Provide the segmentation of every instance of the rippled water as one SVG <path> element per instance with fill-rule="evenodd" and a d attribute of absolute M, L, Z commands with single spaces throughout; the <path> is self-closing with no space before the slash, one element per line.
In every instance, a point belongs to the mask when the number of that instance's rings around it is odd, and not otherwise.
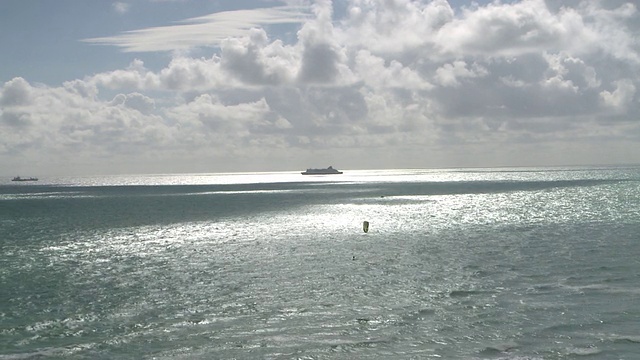
<path fill-rule="evenodd" d="M 57 358 L 96 359 L 127 358 L 276 359 L 357 358 L 404 359 L 637 359 L 640 353 L 640 168 L 615 168 L 407 171 L 356 171 L 337 176 L 301 176 L 297 173 L 182 175 L 53 179 L 35 184 L 0 184 L 0 359 Z M 371 223 L 368 234 L 361 231 L 364 219 Z"/>

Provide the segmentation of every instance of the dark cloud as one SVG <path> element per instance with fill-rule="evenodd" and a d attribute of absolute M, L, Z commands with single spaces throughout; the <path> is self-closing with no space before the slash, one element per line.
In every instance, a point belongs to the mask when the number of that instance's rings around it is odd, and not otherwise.
<path fill-rule="evenodd" d="M 320 84 L 325 83 L 333 83 L 339 73 L 338 68 L 338 57 L 334 48 L 330 44 L 320 43 L 318 44 L 311 44 L 305 47 L 302 56 L 302 64 L 298 79 L 302 84 L 311 83 L 316 83 Z"/>
<path fill-rule="evenodd" d="M 248 47 L 236 47 L 222 46 L 222 67 L 234 76 L 249 84 L 272 84 L 275 82 L 275 78 L 268 79 L 268 77 L 258 58 L 258 53 L 256 47 L 252 46 Z"/>
<path fill-rule="evenodd" d="M 20 111 L 5 110 L 5 111 L 0 112 L 0 123 L 6 125 L 11 128 L 23 128 L 28 126 L 32 124 L 29 114 L 24 112 Z"/>

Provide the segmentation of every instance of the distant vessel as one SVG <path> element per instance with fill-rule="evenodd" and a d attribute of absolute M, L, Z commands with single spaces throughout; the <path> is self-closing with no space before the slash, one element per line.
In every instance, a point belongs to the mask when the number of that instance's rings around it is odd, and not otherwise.
<path fill-rule="evenodd" d="M 17 176 L 13 178 L 12 181 L 38 181 L 38 178 L 31 177 L 27 178 L 23 178 L 19 176 Z"/>
<path fill-rule="evenodd" d="M 300 173 L 303 175 L 321 175 L 338 174 L 342 174 L 344 173 L 335 169 L 331 166 L 327 167 L 329 168 L 323 169 L 316 169 L 310 168 L 303 172 Z"/>

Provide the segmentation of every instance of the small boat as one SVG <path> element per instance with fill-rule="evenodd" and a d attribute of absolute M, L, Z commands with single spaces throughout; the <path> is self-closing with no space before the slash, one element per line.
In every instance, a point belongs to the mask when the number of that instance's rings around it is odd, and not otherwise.
<path fill-rule="evenodd" d="M 38 181 L 38 178 L 31 177 L 25 178 L 19 177 L 21 176 L 17 176 L 13 178 L 12 181 L 20 181 L 18 182 L 27 181 Z"/>
<path fill-rule="evenodd" d="M 343 172 L 339 171 L 331 166 L 327 167 L 329 168 L 323 169 L 316 169 L 310 168 L 303 172 L 300 173 L 303 175 L 322 175 L 339 174 L 343 174 Z"/>

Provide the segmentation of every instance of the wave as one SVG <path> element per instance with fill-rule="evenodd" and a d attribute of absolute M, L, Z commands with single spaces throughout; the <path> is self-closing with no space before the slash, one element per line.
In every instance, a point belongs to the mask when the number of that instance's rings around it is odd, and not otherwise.
<path fill-rule="evenodd" d="M 491 292 L 484 290 L 454 290 L 449 292 L 449 297 L 456 298 L 464 297 L 468 297 L 476 295 L 487 294 L 491 293 Z"/>
<path fill-rule="evenodd" d="M 615 334 L 617 335 L 612 335 L 608 336 L 609 340 L 613 341 L 615 343 L 631 343 L 636 344 L 640 343 L 640 335 L 621 335 Z"/>
<path fill-rule="evenodd" d="M 518 345 L 516 342 L 512 341 L 506 341 L 508 342 L 492 344 L 487 346 L 482 350 L 481 349 L 480 354 L 485 355 L 493 355 L 508 352 L 517 349 Z"/>
<path fill-rule="evenodd" d="M 596 347 L 584 347 L 580 348 L 571 348 L 567 350 L 567 355 L 571 355 L 586 356 L 596 355 L 602 353 L 602 350 Z"/>
<path fill-rule="evenodd" d="M 11 360 L 34 359 L 56 357 L 64 358 L 85 351 L 95 348 L 97 344 L 91 343 L 86 344 L 78 344 L 67 347 L 49 347 L 38 349 L 34 351 L 28 352 L 9 354 L 0 354 L 0 360 Z"/>

